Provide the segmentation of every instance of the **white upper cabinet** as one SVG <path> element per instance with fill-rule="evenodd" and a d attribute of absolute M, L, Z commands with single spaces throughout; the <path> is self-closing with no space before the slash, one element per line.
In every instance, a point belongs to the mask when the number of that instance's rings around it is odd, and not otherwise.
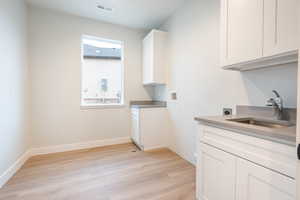
<path fill-rule="evenodd" d="M 166 45 L 167 33 L 162 31 L 154 30 L 152 30 L 145 38 L 143 41 L 143 84 L 145 85 L 149 85 L 166 84 L 167 80 L 166 79 L 167 74 L 166 49 Z"/>
<path fill-rule="evenodd" d="M 237 70 L 241 71 L 281 64 L 295 62 L 298 60 L 297 55 L 298 44 L 297 35 L 297 0 L 221 0 L 221 65 L 226 69 Z"/>
<path fill-rule="evenodd" d="M 298 4 L 298 0 L 264 0 L 265 4 L 264 8 L 264 35 L 266 36 L 264 39 L 264 56 L 271 56 L 277 54 L 285 53 L 290 51 L 294 51 L 298 49 L 297 37 L 297 20 Z"/>
<path fill-rule="evenodd" d="M 248 61 L 262 57 L 263 25 L 263 0 L 228 0 L 225 4 L 227 12 L 227 22 L 225 22 L 227 27 L 227 48 L 225 65 Z"/>

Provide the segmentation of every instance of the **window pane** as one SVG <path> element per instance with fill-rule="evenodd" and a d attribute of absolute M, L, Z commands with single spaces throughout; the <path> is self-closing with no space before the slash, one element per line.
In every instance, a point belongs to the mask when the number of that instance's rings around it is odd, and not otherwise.
<path fill-rule="evenodd" d="M 122 46 L 121 42 L 112 42 L 109 40 L 105 40 L 87 36 L 82 39 L 83 54 L 82 69 L 82 99 L 81 101 L 83 106 L 106 105 L 123 104 L 123 73 L 122 66 L 123 68 L 122 53 Z"/>

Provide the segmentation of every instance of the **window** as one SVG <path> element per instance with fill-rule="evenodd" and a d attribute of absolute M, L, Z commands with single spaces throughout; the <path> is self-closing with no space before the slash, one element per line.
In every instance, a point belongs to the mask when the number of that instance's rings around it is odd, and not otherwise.
<path fill-rule="evenodd" d="M 123 97 L 123 47 L 122 42 L 118 41 L 114 41 L 87 36 L 82 36 L 82 77 L 81 102 L 81 106 L 91 106 L 122 105 L 124 100 Z"/>

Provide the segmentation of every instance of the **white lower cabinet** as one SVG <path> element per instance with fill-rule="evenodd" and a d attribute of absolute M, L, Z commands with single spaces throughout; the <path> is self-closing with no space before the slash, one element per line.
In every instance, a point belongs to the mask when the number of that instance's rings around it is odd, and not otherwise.
<path fill-rule="evenodd" d="M 167 108 L 131 108 L 131 137 L 133 141 L 141 150 L 148 151 L 160 148 L 163 148 L 168 146 L 167 138 L 169 133 L 169 121 Z"/>
<path fill-rule="evenodd" d="M 296 190 L 295 185 L 295 180 L 265 168 L 242 159 L 238 159 L 237 166 L 237 176 L 236 189 L 237 187 L 236 194 L 237 200 L 296 200 L 295 194 Z"/>
<path fill-rule="evenodd" d="M 198 165 L 197 177 L 199 181 L 198 194 L 198 198 L 202 200 L 235 200 L 235 188 L 236 166 L 236 158 L 230 154 L 204 144 L 199 148 L 201 149 L 200 154 Z"/>
<path fill-rule="evenodd" d="M 266 141 L 232 132 L 207 126 L 201 128 L 200 134 L 200 141 L 197 142 L 197 198 L 200 200 L 296 200 L 296 182 L 292 172 L 291 166 L 297 166 L 291 160 L 291 156 L 293 147 L 291 147 L 281 144 Z M 277 151 L 276 156 L 270 152 Z M 235 143 L 231 142 L 235 139 Z"/>
<path fill-rule="evenodd" d="M 134 143 L 136 144 L 140 144 L 141 143 L 140 132 L 139 134 L 140 128 L 139 111 L 138 109 L 132 109 L 131 116 L 132 116 L 131 125 L 131 132 L 132 136 L 131 136 Z"/>

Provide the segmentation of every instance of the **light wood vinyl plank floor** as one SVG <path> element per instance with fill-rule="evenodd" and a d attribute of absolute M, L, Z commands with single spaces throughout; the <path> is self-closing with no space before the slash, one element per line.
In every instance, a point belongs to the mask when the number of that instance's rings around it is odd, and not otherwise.
<path fill-rule="evenodd" d="M 32 157 L 25 164 L 16 174 L 0 191 L 0 200 L 195 200 L 195 167 L 174 153 L 166 149 L 149 152 L 138 151 L 133 144 L 124 144 L 119 145 L 76 151 L 52 154 Z"/>

